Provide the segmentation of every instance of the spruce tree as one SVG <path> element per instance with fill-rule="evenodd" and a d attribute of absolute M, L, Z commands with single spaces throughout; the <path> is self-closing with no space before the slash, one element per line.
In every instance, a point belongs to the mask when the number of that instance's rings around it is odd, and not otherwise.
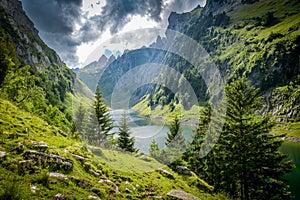
<path fill-rule="evenodd" d="M 286 182 L 283 178 L 283 175 L 290 171 L 292 167 L 291 162 L 287 160 L 287 156 L 280 153 L 278 150 L 282 143 L 281 136 L 277 136 L 270 133 L 273 124 L 270 118 L 266 116 L 262 117 L 256 114 L 261 104 L 261 98 L 257 97 L 258 92 L 255 88 L 251 87 L 244 77 L 232 82 L 226 89 L 227 105 L 227 110 L 226 121 L 224 126 L 224 130 L 219 139 L 209 160 L 208 171 L 211 173 L 208 182 L 214 185 L 216 191 L 221 191 L 225 192 L 234 198 L 245 200 L 254 199 L 262 200 L 267 199 L 290 199 L 290 194 L 288 191 Z"/>
<path fill-rule="evenodd" d="M 79 106 L 79 107 L 75 115 L 75 125 L 78 132 L 79 130 L 79 133 L 82 133 L 84 120 L 86 112 L 86 111 L 83 106 L 81 102 Z"/>
<path fill-rule="evenodd" d="M 134 145 L 135 141 L 133 137 L 130 137 L 131 134 L 127 122 L 128 121 L 127 114 L 125 113 L 122 114 L 121 123 L 120 121 L 118 136 L 119 134 L 118 141 L 118 147 L 126 151 L 131 152 L 136 152 L 136 150 L 134 147 Z"/>
<path fill-rule="evenodd" d="M 207 178 L 206 177 L 204 173 L 204 169 L 206 168 L 206 161 L 207 157 L 203 158 L 200 158 L 201 145 L 202 145 L 206 135 L 208 134 L 209 130 L 209 124 L 211 120 L 211 106 L 209 105 L 210 106 L 206 107 L 200 112 L 199 121 L 194 132 L 196 134 L 194 134 L 192 142 L 190 143 L 188 151 L 184 154 L 184 160 L 186 160 L 189 164 L 190 169 L 194 172 L 199 176 L 203 178 Z M 209 156 L 211 155 L 206 155 Z"/>
<path fill-rule="evenodd" d="M 167 136 L 166 141 L 165 143 L 168 148 L 173 149 L 171 148 L 185 149 L 185 139 L 183 135 L 183 132 L 180 121 L 180 118 L 176 115 L 172 123 L 169 128 L 170 130 L 170 131 Z"/>
<path fill-rule="evenodd" d="M 155 158 L 156 160 L 159 156 L 159 148 L 157 142 L 154 140 L 152 140 L 152 143 L 150 145 L 149 153 L 151 157 Z"/>
<path fill-rule="evenodd" d="M 109 113 L 108 110 L 107 106 L 106 106 L 101 93 L 99 86 L 98 85 L 95 94 L 95 101 L 94 106 L 95 112 L 99 127 L 99 131 L 100 130 L 97 136 L 98 140 L 100 144 L 105 144 L 109 135 L 108 133 L 113 127 L 112 121 Z"/>

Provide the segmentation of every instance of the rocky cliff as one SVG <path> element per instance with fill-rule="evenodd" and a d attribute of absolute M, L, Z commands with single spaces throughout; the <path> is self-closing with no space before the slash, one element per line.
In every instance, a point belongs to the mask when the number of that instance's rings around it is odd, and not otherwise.
<path fill-rule="evenodd" d="M 40 38 L 38 34 L 38 30 L 34 26 L 33 22 L 28 18 L 24 10 L 20 1 L 16 0 L 0 0 L 0 25 L 5 31 L 7 33 L 12 36 L 17 49 L 17 53 L 20 57 L 20 61 L 24 64 L 27 64 L 36 67 L 37 69 L 44 70 L 46 66 L 55 65 L 62 66 L 62 62 L 58 55 L 43 42 Z"/>

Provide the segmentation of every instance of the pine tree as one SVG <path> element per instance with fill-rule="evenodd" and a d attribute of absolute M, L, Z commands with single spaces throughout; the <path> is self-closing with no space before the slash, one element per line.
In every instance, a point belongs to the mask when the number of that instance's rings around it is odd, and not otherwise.
<path fill-rule="evenodd" d="M 113 128 L 113 126 L 110 115 L 103 99 L 102 94 L 100 91 L 100 89 L 98 85 L 95 94 L 95 100 L 94 107 L 100 131 L 99 130 L 98 137 L 97 135 L 100 144 L 105 144 L 106 141 L 109 135 L 109 131 Z"/>
<path fill-rule="evenodd" d="M 119 135 L 118 140 L 118 147 L 126 151 L 131 152 L 136 152 L 136 150 L 134 147 L 134 145 L 135 141 L 133 137 L 130 137 L 130 130 L 127 123 L 128 120 L 126 112 L 122 114 L 121 122 L 119 126 L 119 130 L 118 135 Z"/>
<path fill-rule="evenodd" d="M 224 130 L 219 139 L 209 160 L 208 170 L 211 176 L 208 181 L 215 186 L 216 191 L 222 191 L 228 193 L 231 197 L 244 200 L 255 199 L 263 200 L 264 199 L 289 199 L 290 195 L 288 191 L 286 182 L 282 176 L 291 170 L 292 165 L 285 155 L 281 154 L 278 150 L 282 143 L 281 136 L 276 136 L 269 133 L 273 125 L 269 117 L 265 117 L 257 116 L 256 112 L 260 107 L 261 98 L 256 98 L 258 91 L 252 87 L 250 87 L 250 83 L 243 77 L 230 84 L 226 89 L 227 105 L 227 110 L 226 121 L 224 126 Z"/>
<path fill-rule="evenodd" d="M 206 167 L 206 158 L 200 158 L 199 154 L 200 154 L 202 144 L 206 135 L 208 134 L 209 130 L 209 124 L 211 120 L 211 107 L 209 104 L 209 106 L 205 108 L 200 112 L 199 121 L 195 130 L 194 131 L 195 134 L 191 143 L 190 144 L 189 150 L 184 154 L 184 160 L 185 160 L 189 163 L 190 169 L 194 172 L 199 176 L 204 178 L 206 177 L 203 171 Z"/>
<path fill-rule="evenodd" d="M 80 103 L 78 110 L 75 115 L 75 125 L 78 132 L 79 130 L 79 133 L 81 133 L 83 129 L 83 125 L 86 112 L 82 104 Z"/>
<path fill-rule="evenodd" d="M 151 156 L 156 159 L 159 157 L 159 148 L 157 143 L 154 139 L 150 145 L 149 153 L 150 155 Z"/>
<path fill-rule="evenodd" d="M 172 123 L 169 128 L 170 130 L 170 131 L 167 136 L 166 141 L 165 143 L 167 147 L 171 149 L 174 148 L 185 149 L 185 139 L 183 135 L 183 132 L 180 121 L 180 118 L 176 115 Z"/>

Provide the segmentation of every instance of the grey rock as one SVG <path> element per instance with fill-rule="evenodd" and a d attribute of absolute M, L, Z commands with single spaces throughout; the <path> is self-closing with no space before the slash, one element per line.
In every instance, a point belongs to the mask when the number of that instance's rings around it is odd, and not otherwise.
<path fill-rule="evenodd" d="M 173 175 L 173 174 L 168 171 L 164 169 L 159 169 L 159 172 L 163 175 L 169 178 L 174 179 L 175 179 Z"/>
<path fill-rule="evenodd" d="M 131 192 L 133 191 L 128 188 L 127 188 L 124 190 L 128 193 L 133 193 Z"/>
<path fill-rule="evenodd" d="M 27 150 L 23 155 L 26 159 L 32 159 L 37 161 L 41 160 L 43 164 L 45 164 L 49 165 L 54 163 L 55 164 L 59 166 L 66 171 L 68 171 L 72 169 L 73 167 L 73 160 L 56 155 L 52 154 L 48 154 L 31 150 Z"/>
<path fill-rule="evenodd" d="M 95 199 L 100 200 L 100 198 L 96 196 L 90 195 L 89 194 L 88 199 Z"/>
<path fill-rule="evenodd" d="M 103 183 L 114 186 L 115 188 L 116 193 L 120 193 L 119 188 L 115 183 L 108 179 L 101 179 L 100 178 L 99 183 Z"/>
<path fill-rule="evenodd" d="M 177 166 L 177 169 L 178 173 L 186 175 L 191 175 L 192 173 L 190 169 L 188 167 L 184 166 Z"/>
<path fill-rule="evenodd" d="M 59 173 L 49 172 L 51 173 L 46 174 L 50 177 L 51 177 L 64 180 L 68 180 L 68 177 L 66 175 Z"/>
<path fill-rule="evenodd" d="M 76 160 L 83 161 L 89 161 L 90 159 L 84 157 L 79 155 L 73 154 L 72 155 Z"/>
<path fill-rule="evenodd" d="M 183 200 L 200 200 L 199 198 L 193 195 L 180 190 L 171 190 L 167 195 L 167 196 L 172 197 L 176 199 Z"/>
<path fill-rule="evenodd" d="M 54 198 L 56 200 L 63 200 L 67 197 L 64 195 L 59 193 L 55 195 Z"/>
<path fill-rule="evenodd" d="M 90 169 L 89 172 L 91 174 L 96 177 L 99 177 L 101 174 L 95 171 Z"/>
<path fill-rule="evenodd" d="M 0 151 L 0 159 L 2 159 L 6 158 L 6 152 Z"/>

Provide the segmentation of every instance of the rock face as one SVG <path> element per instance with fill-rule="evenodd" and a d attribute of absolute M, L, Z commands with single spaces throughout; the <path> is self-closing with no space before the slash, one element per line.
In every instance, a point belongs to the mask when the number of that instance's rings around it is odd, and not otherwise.
<path fill-rule="evenodd" d="M 201 200 L 197 197 L 195 197 L 195 196 L 180 190 L 171 190 L 167 195 L 167 196 L 180 200 Z"/>
<path fill-rule="evenodd" d="M 38 37 L 38 31 L 34 26 L 34 25 L 30 19 L 28 18 L 23 10 L 21 2 L 16 0 L 1 0 L 0 3 L 0 7 L 1 7 L 10 15 L 15 19 L 15 21 L 19 22 L 19 24 L 23 24 L 22 25 L 25 29 L 26 30 L 33 33 L 34 35 Z"/>
<path fill-rule="evenodd" d="M 77 73 L 79 77 L 91 90 L 91 91 L 95 91 L 99 80 L 100 76 L 106 67 L 113 62 L 116 58 L 112 55 L 111 57 L 107 58 L 105 55 L 101 56 L 99 60 L 92 63 L 91 63 L 78 71 L 78 73 Z"/>
<path fill-rule="evenodd" d="M 52 169 L 57 170 L 63 170 L 67 172 L 73 169 L 73 160 L 56 155 L 52 154 L 47 154 L 40 152 L 29 150 L 30 151 L 26 151 L 23 155 L 26 159 L 36 161 L 37 164 L 39 160 L 41 162 L 42 166 L 48 166 L 50 165 Z"/>
<path fill-rule="evenodd" d="M 62 66 L 62 62 L 58 55 L 43 42 L 40 38 L 38 34 L 38 30 L 34 26 L 33 22 L 29 19 L 23 9 L 21 1 L 15 0 L 0 0 L 0 10 L 3 10 L 5 12 L 1 12 L 0 19 L 0 26 L 9 34 L 14 36 L 13 38 L 16 46 L 16 50 L 18 55 L 21 59 L 21 63 L 33 66 L 40 70 L 44 70 L 46 66 L 55 65 Z"/>

